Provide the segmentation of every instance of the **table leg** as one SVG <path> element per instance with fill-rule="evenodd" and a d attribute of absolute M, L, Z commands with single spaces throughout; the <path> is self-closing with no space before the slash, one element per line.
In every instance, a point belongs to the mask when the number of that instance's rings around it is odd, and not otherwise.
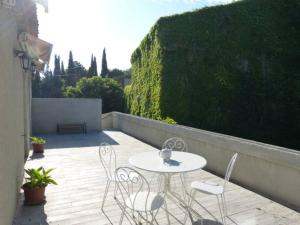
<path fill-rule="evenodd" d="M 166 200 L 167 198 L 175 202 L 179 203 L 185 213 L 190 210 L 187 203 L 186 202 L 187 197 L 186 194 L 186 183 L 185 178 L 183 174 L 180 174 L 180 178 L 184 194 L 183 195 L 183 199 L 176 193 L 171 190 L 171 174 L 163 174 L 164 180 L 164 184 L 163 191 L 165 198 L 165 208 L 168 225 L 170 225 L 170 217 L 169 212 L 167 206 Z M 185 224 L 186 222 L 186 218 L 185 216 L 185 220 L 183 223 L 171 214 L 180 224 Z"/>
<path fill-rule="evenodd" d="M 168 225 L 170 225 L 170 221 L 167 205 L 166 198 L 168 193 L 170 189 L 170 175 L 168 174 L 164 174 L 164 189 L 165 201 L 164 205 L 165 203 L 166 218 L 167 216 Z"/>

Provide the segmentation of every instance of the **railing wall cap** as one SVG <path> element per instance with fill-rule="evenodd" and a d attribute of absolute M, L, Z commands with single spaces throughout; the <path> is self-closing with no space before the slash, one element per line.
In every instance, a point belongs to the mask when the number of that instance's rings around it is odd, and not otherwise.
<path fill-rule="evenodd" d="M 164 122 L 123 113 L 117 112 L 112 112 L 113 117 L 120 117 L 114 119 L 124 119 L 129 120 L 133 123 L 137 123 L 142 126 L 152 127 L 170 133 L 170 126 L 177 129 L 172 132 L 174 136 L 179 135 L 183 137 L 188 137 L 188 139 L 193 139 L 201 142 L 207 142 L 207 139 L 211 139 L 210 143 L 212 143 L 222 149 L 232 149 L 232 151 L 238 152 L 255 157 L 260 158 L 290 167 L 300 169 L 300 153 L 299 151 L 277 146 L 254 141 L 223 134 L 208 131 L 176 124 L 168 124 Z M 247 149 L 243 148 L 247 144 Z"/>

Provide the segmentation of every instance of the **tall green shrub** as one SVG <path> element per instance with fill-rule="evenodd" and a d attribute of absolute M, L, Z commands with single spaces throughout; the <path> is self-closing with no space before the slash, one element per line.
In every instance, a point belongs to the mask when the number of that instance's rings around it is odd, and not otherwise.
<path fill-rule="evenodd" d="M 113 111 L 123 111 L 123 90 L 119 84 L 114 80 L 109 78 L 105 78 L 94 76 L 90 78 L 83 77 L 77 82 L 75 87 L 70 86 L 65 88 L 64 95 L 65 97 L 82 98 L 102 98 L 102 112 L 105 113 Z"/>
<path fill-rule="evenodd" d="M 300 56 L 299 52 L 300 46 L 300 3 L 296 0 L 246 0 L 232 4 L 207 8 L 175 16 L 160 18 L 132 55 L 132 85 L 126 96 L 128 109 L 131 113 L 152 118 L 163 118 L 170 117 L 181 124 L 242 137 L 295 148 L 300 148 L 300 141 L 298 137 L 300 128 Z"/>

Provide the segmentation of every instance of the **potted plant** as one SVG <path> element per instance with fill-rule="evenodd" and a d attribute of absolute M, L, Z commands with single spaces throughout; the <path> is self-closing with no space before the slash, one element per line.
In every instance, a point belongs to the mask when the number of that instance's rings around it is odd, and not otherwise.
<path fill-rule="evenodd" d="M 26 176 L 25 177 L 25 182 L 22 186 L 23 191 L 24 189 L 25 200 L 25 204 L 29 205 L 33 205 L 40 204 L 45 202 L 45 189 L 48 184 L 52 184 L 57 185 L 56 181 L 52 179 L 49 173 L 54 170 L 52 169 L 45 170 L 43 167 L 41 167 L 37 169 L 31 168 L 33 169 L 25 169 Z"/>
<path fill-rule="evenodd" d="M 39 137 L 33 137 L 29 138 L 31 139 L 32 146 L 33 148 L 33 152 L 36 153 L 43 153 L 44 151 L 44 145 L 46 142 L 45 140 Z"/>

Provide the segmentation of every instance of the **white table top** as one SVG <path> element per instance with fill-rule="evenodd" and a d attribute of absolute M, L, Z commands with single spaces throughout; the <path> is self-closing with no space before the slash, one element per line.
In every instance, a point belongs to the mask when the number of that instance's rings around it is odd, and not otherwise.
<path fill-rule="evenodd" d="M 141 153 L 131 156 L 128 162 L 133 166 L 140 169 L 153 172 L 164 173 L 181 173 L 194 171 L 203 168 L 207 163 L 206 159 L 198 155 L 190 153 L 185 152 L 173 151 L 171 159 L 169 163 L 164 163 L 162 158 L 159 155 L 159 151 L 153 151 L 149 152 Z"/>

